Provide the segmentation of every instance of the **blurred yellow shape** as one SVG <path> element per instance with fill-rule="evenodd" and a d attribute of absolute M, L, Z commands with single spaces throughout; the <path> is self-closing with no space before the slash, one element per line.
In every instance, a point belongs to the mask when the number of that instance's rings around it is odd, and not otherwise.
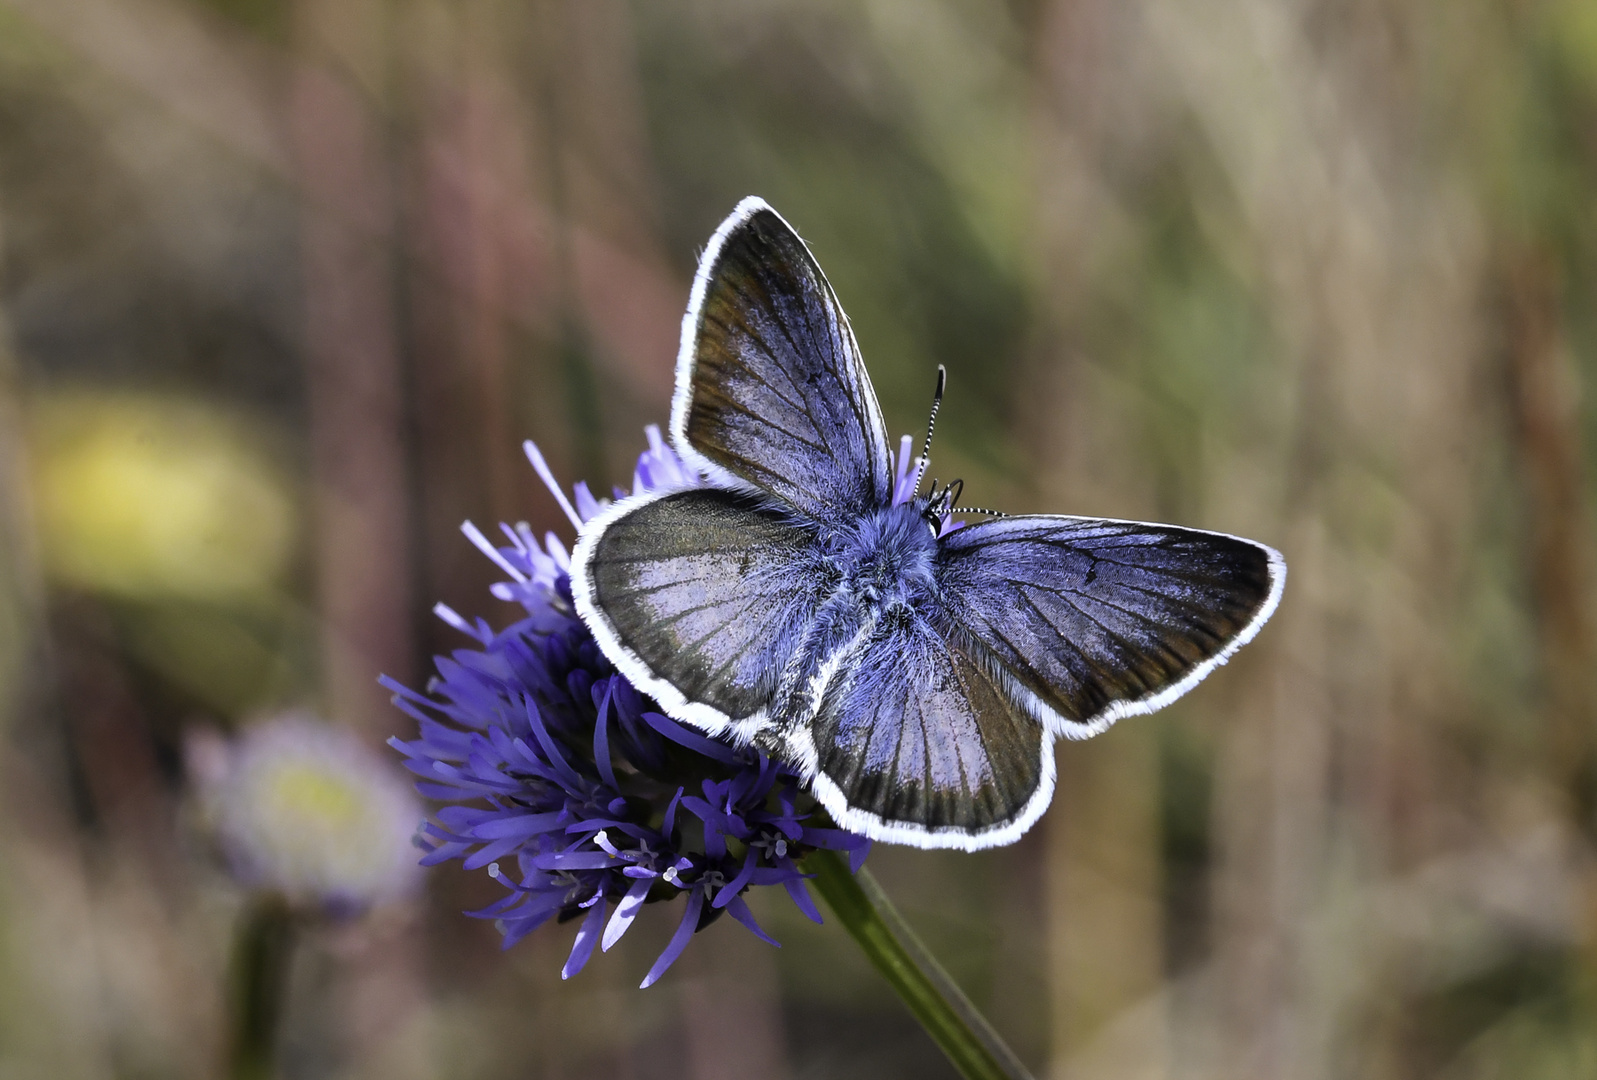
<path fill-rule="evenodd" d="M 1552 10 L 1551 32 L 1564 57 L 1578 76 L 1588 84 L 1588 89 L 1597 87 L 1597 5 L 1590 0 L 1561 0 Z"/>
<path fill-rule="evenodd" d="M 154 395 L 69 393 L 37 398 L 29 409 L 38 525 L 45 568 L 54 579 L 92 589 L 136 597 L 178 596 L 201 599 L 222 598 L 259 591 L 276 581 L 291 556 L 296 530 L 296 509 L 290 490 L 241 419 L 215 407 L 180 398 Z"/>
<path fill-rule="evenodd" d="M 364 807 L 358 792 L 346 780 L 330 771 L 305 764 L 287 764 L 267 778 L 262 797 L 264 811 L 280 824 L 295 823 L 304 828 L 348 831 L 363 823 Z"/>

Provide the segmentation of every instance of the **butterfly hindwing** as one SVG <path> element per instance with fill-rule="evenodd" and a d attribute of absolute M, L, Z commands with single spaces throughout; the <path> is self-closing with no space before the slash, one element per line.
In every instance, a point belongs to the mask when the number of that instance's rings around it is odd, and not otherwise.
<path fill-rule="evenodd" d="M 875 837 L 929 847 L 979 848 L 1013 840 L 1045 809 L 1053 784 L 1052 738 L 1027 709 L 1008 696 L 998 677 L 935 611 L 920 611 L 902 618 L 883 617 L 866 643 L 840 665 L 826 687 L 813 720 L 798 735 L 798 758 L 814 757 L 816 794 L 840 824 Z"/>
<path fill-rule="evenodd" d="M 949 611 L 1013 677 L 1056 734 L 1083 736 L 1102 729 L 1119 716 L 1152 711 L 1181 695 L 1249 639 L 1275 609 L 1286 571 L 1279 554 L 1262 544 L 1231 536 L 1170 526 L 1086 518 L 1034 516 L 998 519 L 968 526 L 943 538 L 938 580 Z"/>
<path fill-rule="evenodd" d="M 891 496 L 891 461 L 885 426 L 848 321 L 818 265 L 794 230 L 760 199 L 746 199 L 716 233 L 702 260 L 684 325 L 671 430 L 678 451 L 713 477 L 772 493 L 817 521 L 837 522 L 887 503 Z"/>
<path fill-rule="evenodd" d="M 574 555 L 572 581 L 579 610 L 623 672 L 676 716 L 713 731 L 759 714 L 768 702 L 784 667 L 820 601 L 835 588 L 835 576 L 817 548 L 814 536 L 746 494 L 705 487 L 625 501 L 611 508 L 586 531 Z"/>

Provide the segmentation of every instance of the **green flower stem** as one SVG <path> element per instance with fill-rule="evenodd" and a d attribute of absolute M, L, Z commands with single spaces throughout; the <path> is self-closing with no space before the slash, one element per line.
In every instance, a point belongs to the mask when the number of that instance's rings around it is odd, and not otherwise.
<path fill-rule="evenodd" d="M 278 897 L 263 895 L 251 899 L 239 917 L 231 961 L 231 1028 L 229 1045 L 228 1075 L 234 1080 L 271 1080 L 275 1075 L 276 1034 L 284 1000 L 295 935 L 295 924 L 289 907 Z"/>
<path fill-rule="evenodd" d="M 1032 1080 L 1024 1065 L 926 949 L 866 869 L 851 875 L 845 856 L 832 850 L 816 850 L 804 859 L 804 869 L 815 875 L 812 882 L 839 920 L 945 1054 L 967 1080 Z"/>

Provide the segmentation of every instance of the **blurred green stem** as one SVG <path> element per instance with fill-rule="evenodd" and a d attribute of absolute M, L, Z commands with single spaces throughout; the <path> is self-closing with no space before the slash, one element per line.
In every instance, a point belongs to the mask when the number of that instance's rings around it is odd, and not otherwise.
<path fill-rule="evenodd" d="M 294 942 L 295 928 L 289 906 L 276 896 L 260 896 L 249 901 L 239 918 L 231 963 L 231 1031 L 228 1075 L 234 1080 L 270 1080 L 275 1074 L 275 1045 Z"/>
<path fill-rule="evenodd" d="M 945 1054 L 967 1080 L 1031 1080 L 1029 1073 L 1017 1057 L 923 945 L 866 869 L 851 875 L 845 856 L 830 850 L 816 850 L 805 858 L 804 868 L 815 875 L 813 883 L 836 916 Z"/>

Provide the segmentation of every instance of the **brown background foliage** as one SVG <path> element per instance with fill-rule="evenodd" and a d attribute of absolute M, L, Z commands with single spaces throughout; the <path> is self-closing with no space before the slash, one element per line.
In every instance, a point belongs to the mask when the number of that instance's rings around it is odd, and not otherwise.
<path fill-rule="evenodd" d="M 463 643 L 427 613 L 434 601 L 508 620 L 485 590 L 493 571 L 455 531 L 462 519 L 563 524 L 517 450 L 531 435 L 564 477 L 624 483 L 645 423 L 664 421 L 678 325 L 697 248 L 740 195 L 762 193 L 806 234 L 850 312 L 893 427 L 918 431 L 937 362 L 950 370 L 938 465 L 983 506 L 1179 521 L 1262 538 L 1285 552 L 1292 574 L 1280 612 L 1254 645 L 1177 706 L 1062 750 L 1057 804 L 1019 845 L 975 856 L 877 848 L 876 873 L 1040 1076 L 1108 1078 L 1566 1078 L 1597 1076 L 1592 474 L 1597 420 L 1581 390 L 1597 359 L 1597 9 L 1586 0 L 860 0 L 668 0 L 0 0 L 0 801 L 0 1075 L 20 1078 L 205 1077 L 219 1070 L 225 949 L 239 901 L 184 819 L 183 732 L 308 702 L 376 742 L 404 728 L 373 675 L 423 679 L 428 656 Z M 935 1076 L 948 1069 L 834 927 L 811 928 L 779 902 L 758 908 L 786 947 L 774 952 L 722 922 L 653 990 L 632 989 L 671 929 L 662 911 L 567 985 L 556 976 L 571 929 L 549 928 L 503 955 L 491 926 L 458 915 L 495 894 L 482 875 L 442 867 L 419 902 L 316 937 L 299 953 L 284 1036 L 285 1076 L 386 1078 Z"/>

